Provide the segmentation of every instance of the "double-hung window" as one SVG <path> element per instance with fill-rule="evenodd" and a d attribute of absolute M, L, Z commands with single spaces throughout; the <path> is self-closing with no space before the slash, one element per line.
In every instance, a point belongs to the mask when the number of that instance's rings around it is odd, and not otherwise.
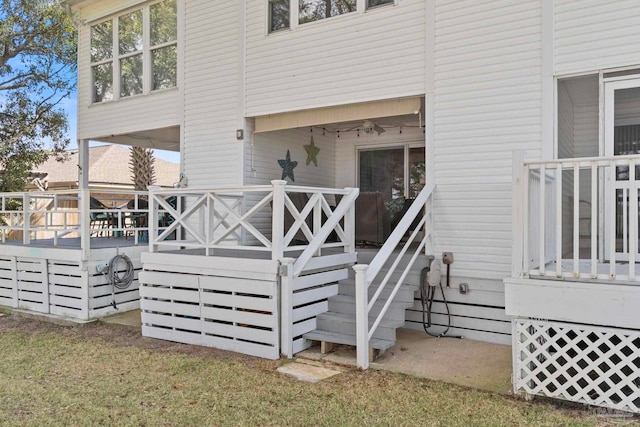
<path fill-rule="evenodd" d="M 91 66 L 93 90 L 92 101 L 96 103 L 148 93 L 153 91 L 175 87 L 177 82 L 177 0 L 161 0 L 92 26 L 91 31 Z"/>

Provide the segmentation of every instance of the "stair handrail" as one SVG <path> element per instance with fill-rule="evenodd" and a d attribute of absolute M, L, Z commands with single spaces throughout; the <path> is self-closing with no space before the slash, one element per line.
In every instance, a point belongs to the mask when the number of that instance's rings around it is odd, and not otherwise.
<path fill-rule="evenodd" d="M 297 258 L 293 266 L 294 274 L 295 278 L 300 275 L 306 265 L 326 240 L 339 223 L 355 205 L 355 201 L 359 194 L 359 188 L 345 188 L 349 192 L 343 196 L 333 213 L 322 226 L 317 234 L 303 251 Z"/>
<path fill-rule="evenodd" d="M 432 231 L 425 227 L 425 233 L 400 277 L 390 294 L 382 309 L 372 324 L 370 329 L 368 325 L 369 315 L 387 283 L 395 271 L 400 262 L 431 214 L 430 210 L 426 209 L 427 203 L 432 196 L 435 188 L 435 184 L 428 184 L 423 188 L 389 237 L 373 259 L 370 264 L 358 264 L 353 267 L 356 274 L 356 331 L 357 365 L 363 369 L 367 369 L 369 364 L 369 342 L 419 255 L 425 247 Z M 368 288 L 378 275 L 383 267 L 391 257 L 410 227 L 421 212 L 425 212 L 423 216 L 409 238 L 405 242 L 372 298 L 368 301 Z"/>

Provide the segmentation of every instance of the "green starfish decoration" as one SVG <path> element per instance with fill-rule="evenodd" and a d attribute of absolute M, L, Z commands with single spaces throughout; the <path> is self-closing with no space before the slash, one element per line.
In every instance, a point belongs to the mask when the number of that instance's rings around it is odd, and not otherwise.
<path fill-rule="evenodd" d="M 318 166 L 317 161 L 317 156 L 320 151 L 320 149 L 315 146 L 313 136 L 311 136 L 311 140 L 309 145 L 305 145 L 303 146 L 305 150 L 307 153 L 306 165 L 309 165 L 312 161 L 316 167 Z"/>
<path fill-rule="evenodd" d="M 295 181 L 293 169 L 297 166 L 298 162 L 296 161 L 291 161 L 290 155 L 290 151 L 287 149 L 286 158 L 278 160 L 278 163 L 283 170 L 281 179 L 284 180 L 288 177 L 290 177 L 292 182 Z"/>

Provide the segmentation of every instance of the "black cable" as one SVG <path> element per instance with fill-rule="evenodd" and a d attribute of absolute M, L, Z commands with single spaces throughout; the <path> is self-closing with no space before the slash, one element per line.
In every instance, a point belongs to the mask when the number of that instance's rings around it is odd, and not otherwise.
<path fill-rule="evenodd" d="M 125 255 L 117 255 L 109 261 L 107 275 L 112 287 L 112 306 L 117 309 L 115 298 L 115 288 L 123 290 L 128 288 L 134 279 L 134 267 L 129 257 Z M 124 261 L 126 265 L 126 269 L 121 277 L 117 268 L 120 261 Z"/>
<path fill-rule="evenodd" d="M 451 315 L 449 305 L 445 295 L 441 281 L 439 284 L 448 319 L 445 331 L 439 334 L 431 333 L 428 329 L 432 327 L 431 319 L 432 307 L 436 291 L 435 286 L 426 285 L 427 287 L 427 294 L 425 300 L 424 290 L 427 277 L 426 276 L 430 269 L 427 267 L 421 271 L 421 284 L 420 288 L 422 311 L 422 317 L 423 329 L 428 335 L 439 338 L 445 337 L 446 338 L 454 338 L 463 339 L 463 336 L 448 336 L 446 335 L 450 329 L 451 325 Z"/>

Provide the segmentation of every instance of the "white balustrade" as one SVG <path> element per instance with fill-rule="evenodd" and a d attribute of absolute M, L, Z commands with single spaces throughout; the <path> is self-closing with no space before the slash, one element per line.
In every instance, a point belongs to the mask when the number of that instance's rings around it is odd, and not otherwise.
<path fill-rule="evenodd" d="M 369 365 L 369 342 L 419 256 L 426 247 L 431 247 L 432 231 L 432 223 L 431 210 L 425 209 L 431 206 L 431 200 L 435 186 L 431 184 L 426 186 L 416 198 L 403 217 L 370 264 L 359 264 L 354 266 L 356 283 L 356 336 L 357 366 L 362 369 L 367 369 Z M 400 274 L 381 310 L 369 327 L 369 315 L 393 275 L 398 272 L 398 266 L 407 252 L 412 253 L 411 258 Z M 381 279 L 375 292 L 371 299 L 368 298 L 368 289 L 376 280 L 384 265 L 393 258 L 393 262 L 385 275 Z M 413 225 L 413 230 L 409 238 L 403 242 L 404 237 Z M 414 222 L 422 212 L 422 217 L 416 225 Z"/>
<path fill-rule="evenodd" d="M 192 188 L 169 189 L 151 188 L 150 193 L 150 213 L 152 217 L 168 216 L 171 220 L 162 230 L 150 229 L 150 252 L 180 248 L 203 249 L 206 255 L 213 255 L 217 250 L 226 249 L 267 252 L 271 254 L 271 259 L 278 260 L 295 252 L 294 275 L 300 274 L 307 262 L 323 250 L 331 248 L 342 248 L 346 253 L 355 249 L 355 236 L 353 228 L 347 229 L 342 223 L 353 224 L 354 204 L 359 189 L 340 189 L 309 187 L 288 185 L 285 181 L 273 181 L 271 185 L 215 188 Z M 305 202 L 304 207 L 294 202 L 294 194 L 304 194 Z M 172 205 L 168 200 L 173 197 L 177 202 Z M 287 217 L 293 223 L 284 225 Z"/>
<path fill-rule="evenodd" d="M 636 178 L 636 168 L 640 161 L 640 155 L 534 161 L 525 160 L 521 152 L 514 154 L 513 189 L 513 277 L 547 277 L 586 280 L 638 282 L 640 274 L 636 269 L 636 263 L 640 258 L 638 239 L 638 210 L 640 181 Z M 543 176 L 545 184 L 541 184 Z"/>

